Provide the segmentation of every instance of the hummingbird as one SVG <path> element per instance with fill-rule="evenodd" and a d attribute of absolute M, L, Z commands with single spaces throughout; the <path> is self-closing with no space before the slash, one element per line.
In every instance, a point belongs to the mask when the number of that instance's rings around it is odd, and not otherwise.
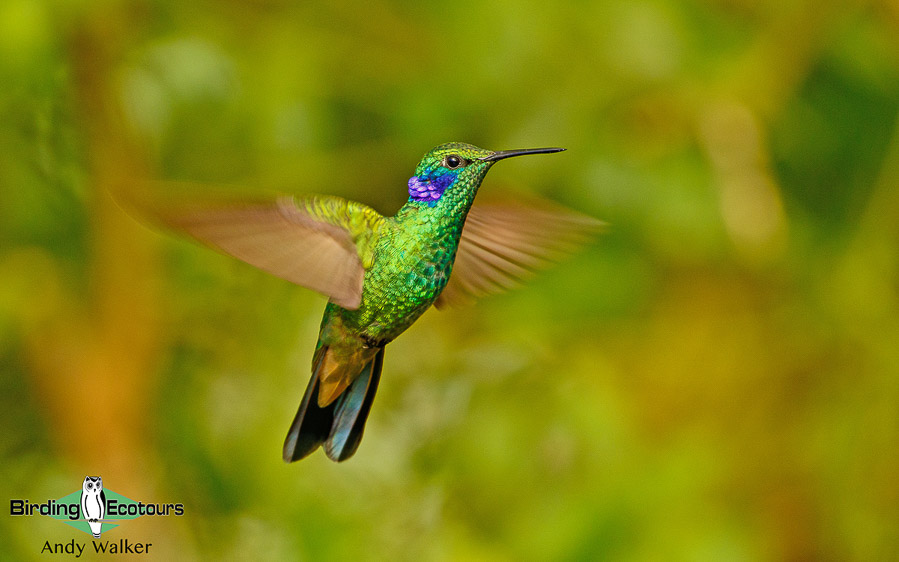
<path fill-rule="evenodd" d="M 328 458 L 338 463 L 352 457 L 359 446 L 381 375 L 385 346 L 406 330 L 432 305 L 441 308 L 507 289 L 586 242 L 602 222 L 547 202 L 531 203 L 523 199 L 506 203 L 472 205 L 483 179 L 495 162 L 512 157 L 561 152 L 563 147 L 492 151 L 456 141 L 435 147 L 424 155 L 408 182 L 408 200 L 393 217 L 383 216 L 369 206 L 334 196 L 282 196 L 260 203 L 205 207 L 168 215 L 164 221 L 201 241 L 265 271 L 328 296 L 312 361 L 312 374 L 283 446 L 284 462 L 299 461 L 322 446 Z"/>

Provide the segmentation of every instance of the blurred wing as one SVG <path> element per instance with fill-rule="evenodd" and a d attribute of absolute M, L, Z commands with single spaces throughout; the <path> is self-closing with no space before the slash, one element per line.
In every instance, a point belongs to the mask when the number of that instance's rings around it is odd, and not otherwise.
<path fill-rule="evenodd" d="M 360 305 L 365 268 L 370 267 L 369 252 L 377 231 L 383 219 L 376 211 L 364 205 L 335 197 L 314 197 L 298 198 L 283 196 L 272 202 L 200 207 L 165 213 L 161 217 L 164 222 L 226 253 L 279 277 L 327 295 L 336 303 L 344 308 L 355 309 Z"/>
<path fill-rule="evenodd" d="M 540 270 L 572 253 L 592 238 L 603 226 L 603 222 L 546 201 L 525 202 L 513 202 L 476 204 L 472 206 L 465 223 L 450 280 L 434 305 L 439 308 L 462 304 L 473 299 L 511 289 Z"/>

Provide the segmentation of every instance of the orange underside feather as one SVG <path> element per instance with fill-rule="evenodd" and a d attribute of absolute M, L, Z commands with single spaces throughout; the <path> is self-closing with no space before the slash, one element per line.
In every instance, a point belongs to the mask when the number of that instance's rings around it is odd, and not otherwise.
<path fill-rule="evenodd" d="M 313 364 L 319 365 L 318 374 L 319 380 L 318 405 L 323 408 L 332 403 L 340 394 L 344 392 L 361 372 L 366 363 L 372 360 L 377 352 L 378 348 L 358 348 L 348 353 L 342 353 L 337 348 L 323 347 L 317 353 L 325 354 L 320 364 L 317 357 Z"/>

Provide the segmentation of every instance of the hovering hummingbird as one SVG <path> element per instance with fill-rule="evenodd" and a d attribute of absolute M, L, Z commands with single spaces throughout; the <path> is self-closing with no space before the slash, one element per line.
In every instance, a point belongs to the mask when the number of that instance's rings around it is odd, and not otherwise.
<path fill-rule="evenodd" d="M 535 205 L 522 202 L 472 206 L 482 180 L 495 162 L 514 156 L 560 152 L 562 147 L 492 151 L 461 143 L 447 143 L 426 152 L 408 183 L 409 200 L 393 217 L 385 217 L 366 205 L 334 196 L 284 196 L 267 203 L 202 208 L 166 217 L 166 222 L 231 255 L 275 275 L 329 296 L 312 362 L 312 375 L 283 447 L 284 462 L 298 461 L 322 446 L 330 459 L 338 463 L 352 457 L 359 445 L 380 378 L 385 346 L 412 325 L 432 305 L 443 306 L 507 289 L 525 277 L 584 243 L 601 223 L 589 217 L 543 202 Z"/>

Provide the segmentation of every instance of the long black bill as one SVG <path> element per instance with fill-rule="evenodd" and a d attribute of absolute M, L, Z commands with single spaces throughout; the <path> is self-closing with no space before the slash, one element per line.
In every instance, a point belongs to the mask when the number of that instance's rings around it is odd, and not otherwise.
<path fill-rule="evenodd" d="M 507 158 L 524 155 L 550 153 L 560 152 L 566 150 L 565 148 L 553 147 L 549 148 L 519 149 L 513 150 L 497 151 L 487 156 L 480 158 L 481 161 L 496 161 Z"/>

